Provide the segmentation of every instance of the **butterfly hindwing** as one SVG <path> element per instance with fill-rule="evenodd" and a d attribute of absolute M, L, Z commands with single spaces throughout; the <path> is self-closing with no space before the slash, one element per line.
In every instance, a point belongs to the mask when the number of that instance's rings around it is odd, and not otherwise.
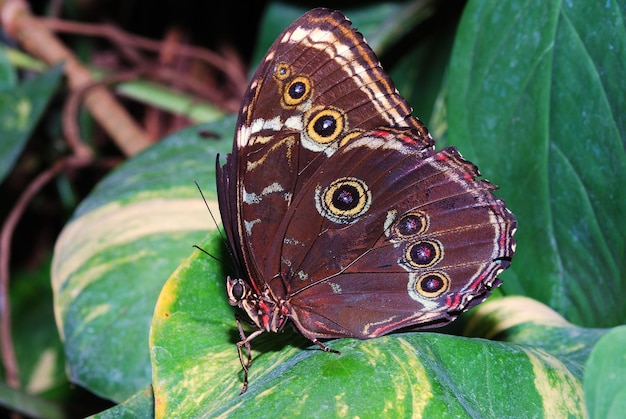
<path fill-rule="evenodd" d="M 473 298 L 484 299 L 496 283 L 496 275 L 507 267 L 513 253 L 513 243 L 510 239 L 513 216 L 491 192 L 495 187 L 484 180 L 476 180 L 478 173 L 474 165 L 464 160 L 453 147 L 437 152 L 430 148 L 423 148 L 410 132 L 376 131 L 356 138 L 326 160 L 292 203 L 277 231 L 283 239 L 269 248 L 269 266 L 281 265 L 280 275 L 274 275 L 269 288 L 285 289 L 296 326 L 306 335 L 317 337 L 373 337 L 401 327 L 414 326 L 423 327 L 448 323 L 469 306 Z M 388 170 L 371 170 L 383 166 Z M 272 278 L 269 270 L 264 277 Z"/>

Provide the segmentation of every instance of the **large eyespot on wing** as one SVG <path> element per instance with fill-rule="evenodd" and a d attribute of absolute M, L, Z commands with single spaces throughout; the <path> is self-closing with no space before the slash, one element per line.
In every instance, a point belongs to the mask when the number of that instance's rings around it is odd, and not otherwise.
<path fill-rule="evenodd" d="M 366 213 L 371 205 L 371 193 L 366 183 L 358 178 L 350 177 L 342 177 L 333 180 L 326 186 L 318 185 L 315 190 L 315 204 L 319 214 L 325 218 L 339 224 L 350 224 L 358 221 L 359 217 Z"/>

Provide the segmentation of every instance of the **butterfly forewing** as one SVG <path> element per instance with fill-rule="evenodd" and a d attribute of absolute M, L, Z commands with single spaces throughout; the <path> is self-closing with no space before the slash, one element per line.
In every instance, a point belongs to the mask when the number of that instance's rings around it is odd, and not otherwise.
<path fill-rule="evenodd" d="M 230 203 L 221 206 L 222 220 L 230 225 L 232 242 L 243 248 L 239 257 L 251 280 L 264 282 L 259 272 L 266 268 L 266 250 L 270 244 L 281 240 L 275 234 L 275 227 L 287 210 L 293 197 L 310 177 L 314 175 L 320 163 L 351 137 L 380 126 L 399 126 L 411 128 L 426 146 L 433 143 L 422 123 L 410 115 L 411 108 L 398 93 L 360 33 L 351 28 L 349 22 L 342 14 L 317 8 L 296 21 L 276 40 L 259 66 L 246 93 L 238 120 L 233 154 L 225 167 L 230 183 L 229 190 L 219 194 Z"/>

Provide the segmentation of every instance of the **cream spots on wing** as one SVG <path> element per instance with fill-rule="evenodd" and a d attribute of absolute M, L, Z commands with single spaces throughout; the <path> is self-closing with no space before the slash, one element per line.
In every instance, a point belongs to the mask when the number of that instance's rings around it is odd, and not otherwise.
<path fill-rule="evenodd" d="M 244 187 L 242 191 L 242 199 L 244 203 L 249 204 L 257 204 L 261 202 L 263 196 L 273 193 L 280 192 L 284 192 L 285 190 L 283 186 L 276 182 L 275 182 L 270 185 L 265 187 L 260 194 L 256 194 L 252 192 L 247 192 Z M 285 195 L 285 199 L 290 198 L 291 194 L 287 192 Z"/>
<path fill-rule="evenodd" d="M 336 283 L 331 282 L 327 283 L 329 284 L 334 294 L 342 294 L 342 289 L 340 285 Z"/>
<path fill-rule="evenodd" d="M 283 240 L 283 243 L 287 245 L 299 245 L 303 247 L 306 247 L 306 244 L 303 242 L 299 240 L 293 238 L 289 238 L 285 237 Z"/>
<path fill-rule="evenodd" d="M 283 125 L 282 121 L 281 121 L 280 117 L 276 116 L 276 117 L 266 121 L 263 125 L 263 129 L 278 131 L 282 129 Z"/>
<path fill-rule="evenodd" d="M 259 132 L 262 128 L 265 122 L 265 120 L 261 118 L 254 119 L 249 129 L 249 134 L 251 134 Z"/>
<path fill-rule="evenodd" d="M 289 40 L 291 37 L 292 32 L 286 31 L 283 35 L 281 42 L 284 43 L 289 42 Z"/>
<path fill-rule="evenodd" d="M 244 220 L 244 226 L 247 234 L 250 235 L 252 234 L 252 227 L 256 224 L 261 223 L 261 220 L 259 219 L 254 219 L 256 220 L 248 221 Z"/>
<path fill-rule="evenodd" d="M 303 126 L 302 119 L 300 115 L 295 115 L 290 117 L 285 121 L 284 125 L 287 129 L 288 128 L 296 130 L 301 131 L 303 130 Z"/>
<path fill-rule="evenodd" d="M 390 230 L 391 225 L 395 222 L 397 215 L 397 211 L 398 210 L 394 209 L 389 211 L 388 210 L 386 218 L 384 222 L 384 231 L 386 236 L 389 237 L 391 233 Z"/>
<path fill-rule="evenodd" d="M 237 131 L 236 138 L 236 143 L 238 147 L 238 148 L 242 148 L 247 145 L 247 143 L 251 135 L 251 127 L 246 126 L 242 124 Z"/>
<path fill-rule="evenodd" d="M 283 122 L 279 116 L 273 118 L 268 120 L 261 118 L 254 119 L 245 134 L 250 137 L 264 130 L 277 132 L 286 129 L 301 131 L 303 127 L 302 119 L 301 115 L 295 115 L 288 118 Z M 255 138 L 249 138 L 248 141 L 252 144 L 259 142 L 268 142 L 262 140 L 265 138 L 274 138 L 271 136 L 259 136 Z M 244 135 L 243 132 L 238 135 Z"/>
<path fill-rule="evenodd" d="M 252 193 L 248 193 L 248 192 L 244 190 L 242 196 L 243 194 L 243 202 L 244 202 L 248 204 L 257 204 L 261 201 L 261 197 L 256 194 Z"/>
<path fill-rule="evenodd" d="M 353 53 L 351 49 L 351 46 L 347 44 L 338 44 L 336 48 L 336 55 L 348 58 L 352 58 L 353 57 Z"/>
<path fill-rule="evenodd" d="M 283 124 L 279 116 L 277 116 L 271 119 L 267 120 L 262 118 L 258 118 L 253 121 L 250 127 L 250 134 L 254 134 L 259 132 L 262 130 L 270 130 L 277 131 L 282 130 Z"/>

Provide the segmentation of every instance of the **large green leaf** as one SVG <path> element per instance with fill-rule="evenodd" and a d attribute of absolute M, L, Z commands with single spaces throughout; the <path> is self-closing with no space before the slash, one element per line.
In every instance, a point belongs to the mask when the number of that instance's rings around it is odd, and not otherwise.
<path fill-rule="evenodd" d="M 105 397 L 121 401 L 150 383 L 151 371 L 148 349 L 148 334 L 155 303 L 161 288 L 172 271 L 212 227 L 212 221 L 193 182 L 197 180 L 209 198 L 215 200 L 215 168 L 216 152 L 230 150 L 234 118 L 216 124 L 193 128 L 174 135 L 127 162 L 104 180 L 81 205 L 62 232 L 56 244 L 52 270 L 53 289 L 55 294 L 55 316 L 64 342 L 70 379 Z M 209 131 L 221 135 L 222 141 L 200 135 L 201 131 Z M 212 209 L 215 216 L 219 215 L 215 204 Z"/>
<path fill-rule="evenodd" d="M 474 329 L 504 334 L 511 331 L 507 343 L 433 333 L 402 333 L 370 340 L 341 339 L 326 343 L 332 348 L 341 351 L 341 355 L 324 352 L 292 331 L 279 334 L 265 334 L 252 341 L 254 359 L 250 374 L 250 387 L 244 395 L 238 396 L 242 383 L 241 369 L 235 344 L 239 339 L 232 308 L 226 303 L 224 277 L 220 263 L 201 252 L 196 252 L 181 264 L 164 287 L 157 305 L 151 331 L 151 352 L 153 363 L 153 383 L 157 417 L 248 417 L 252 408 L 269 417 L 405 417 L 409 416 L 440 417 L 585 417 L 585 411 L 581 380 L 585 357 L 568 356 L 593 345 L 601 333 L 588 335 L 580 328 L 571 325 L 548 308 L 531 300 L 510 299 L 512 310 L 501 310 L 510 304 L 508 298 L 496 301 L 490 310 L 488 302 L 472 323 Z M 223 241 L 219 235 L 214 235 L 202 246 L 208 253 L 218 256 L 222 254 Z M 543 346 L 530 346 L 525 330 L 545 333 Z"/>
<path fill-rule="evenodd" d="M 501 186 L 501 194 L 519 219 L 518 250 L 511 270 L 504 275 L 506 291 L 534 297 L 550 305 L 576 324 L 602 327 L 620 324 L 626 320 L 626 287 L 622 286 L 626 273 L 626 225 L 623 221 L 626 205 L 620 186 L 626 183 L 626 77 L 626 31 L 624 25 L 626 6 L 624 0 L 605 2 L 572 2 L 533 0 L 517 2 L 491 2 L 479 0 L 469 2 L 460 25 L 450 66 L 448 108 L 449 138 L 466 156 L 475 161 L 487 176 Z"/>

